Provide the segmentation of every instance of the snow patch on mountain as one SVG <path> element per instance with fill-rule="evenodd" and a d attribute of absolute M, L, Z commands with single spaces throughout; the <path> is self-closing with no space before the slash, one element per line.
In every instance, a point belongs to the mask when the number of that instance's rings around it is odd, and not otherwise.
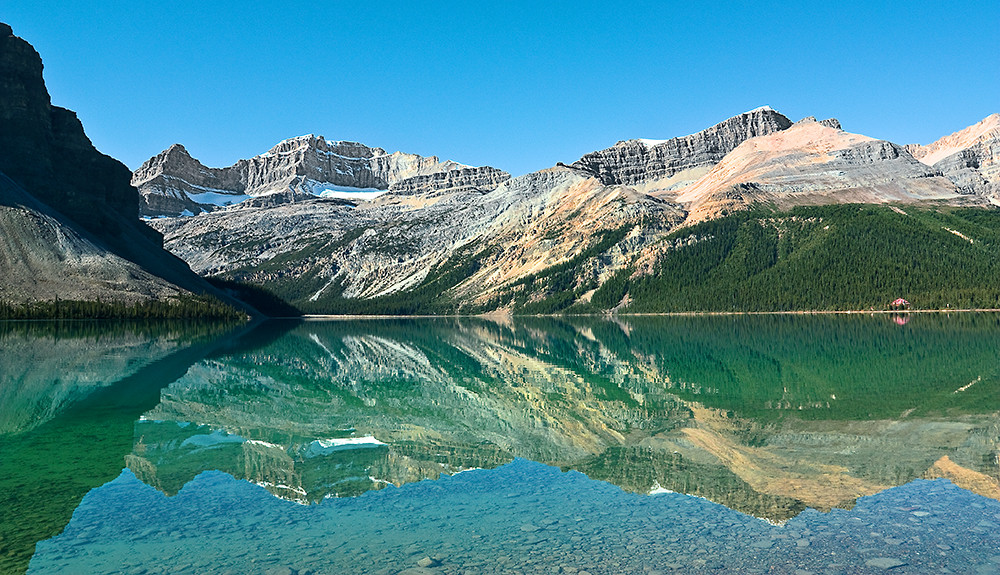
<path fill-rule="evenodd" d="M 219 191 L 208 191 L 200 193 L 196 193 L 186 192 L 187 197 L 198 204 L 211 205 L 218 207 L 224 207 L 237 204 L 251 198 L 251 196 L 244 194 L 234 194 L 221 190 Z"/>
<path fill-rule="evenodd" d="M 374 188 L 364 188 L 338 185 L 327 182 L 316 182 L 311 180 L 306 183 L 306 187 L 313 195 L 324 198 L 355 199 L 370 201 L 387 192 L 389 190 Z"/>

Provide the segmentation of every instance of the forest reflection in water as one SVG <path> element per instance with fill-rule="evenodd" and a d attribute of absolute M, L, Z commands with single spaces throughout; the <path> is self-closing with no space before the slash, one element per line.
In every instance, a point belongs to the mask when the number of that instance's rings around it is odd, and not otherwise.
<path fill-rule="evenodd" d="M 6 330 L 0 338 L 5 357 L 24 357 L 25 350 L 50 349 L 50 356 L 3 364 L 4 395 L 21 389 L 0 411 L 4 503 L 48 515 L 50 527 L 25 537 L 27 522 L 3 517 L 5 556 L 24 556 L 14 550 L 58 533 L 85 492 L 115 477 L 125 465 L 145 483 L 172 497 L 202 472 L 216 470 L 256 483 L 280 498 L 309 504 L 475 468 L 494 468 L 520 458 L 575 471 L 635 493 L 677 492 L 700 496 L 746 514 L 782 523 L 808 509 L 851 508 L 857 499 L 920 478 L 945 478 L 978 495 L 1000 500 L 997 454 L 1000 443 L 1000 328 L 996 315 L 918 316 L 902 325 L 883 316 L 775 316 L 525 319 L 440 318 L 264 324 L 251 332 L 205 332 L 116 336 L 57 337 Z M 67 438 L 89 443 L 92 453 L 82 459 Z M 31 406 L 31 419 L 7 405 Z"/>
<path fill-rule="evenodd" d="M 1000 365 L 995 316 L 922 317 L 902 327 L 884 317 L 768 317 L 655 318 L 488 321 L 479 319 L 401 320 L 302 323 L 260 349 L 200 362 L 162 392 L 161 402 L 136 424 L 136 444 L 128 466 L 150 485 L 172 494 L 202 470 L 219 469 L 265 486 L 281 498 L 315 502 L 331 495 L 351 495 L 471 468 L 491 468 L 519 457 L 577 471 L 637 493 L 666 490 L 702 496 L 748 514 L 780 522 L 809 508 L 851 507 L 855 499 L 918 478 L 945 477 L 984 496 L 999 497 L 997 460 Z"/>

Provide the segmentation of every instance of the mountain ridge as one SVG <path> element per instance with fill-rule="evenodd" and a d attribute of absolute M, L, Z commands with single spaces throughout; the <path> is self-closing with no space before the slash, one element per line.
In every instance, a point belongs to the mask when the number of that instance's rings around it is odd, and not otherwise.
<path fill-rule="evenodd" d="M 453 187 L 469 186 L 473 187 L 494 186 L 511 177 L 505 172 L 486 166 L 477 168 L 432 156 L 427 157 L 401 152 L 390 153 L 379 147 L 370 147 L 357 142 L 327 140 L 323 137 L 310 134 L 283 140 L 265 152 L 222 168 L 209 168 L 191 156 L 183 145 L 175 144 L 148 160 L 133 173 L 132 184 L 138 188 L 142 199 L 140 213 L 147 217 L 183 215 L 187 211 L 191 215 L 241 203 L 248 199 L 270 196 L 269 204 L 303 200 L 314 196 L 371 199 L 382 192 L 427 189 L 427 178 L 438 178 Z"/>
<path fill-rule="evenodd" d="M 942 138 L 926 146 L 912 144 L 905 147 L 919 160 L 935 168 L 966 192 L 983 196 L 996 205 L 1000 205 L 1000 113 L 994 113 L 973 125 Z"/>
<path fill-rule="evenodd" d="M 793 123 L 786 117 L 766 105 L 730 118 L 697 133 L 661 141 L 645 140 L 630 140 L 620 141 L 612 147 L 587 154 L 572 164 L 591 173 L 607 185 L 619 184 L 634 185 L 656 180 L 666 180 L 664 184 L 667 189 L 675 188 L 692 178 L 683 174 L 715 163 L 746 139 L 786 129 Z"/>
<path fill-rule="evenodd" d="M 229 282 L 250 282 L 310 312 L 323 313 L 535 313 L 628 310 L 639 286 L 659 291 L 666 264 L 680 253 L 722 257 L 725 265 L 714 274 L 729 281 L 745 272 L 746 280 L 785 257 L 827 257 L 830 251 L 784 242 L 800 216 L 812 221 L 833 218 L 846 229 L 871 221 L 904 243 L 949 240 L 922 253 L 966 262 L 974 268 L 964 287 L 977 295 L 954 300 L 993 302 L 991 287 L 979 284 L 996 263 L 977 245 L 970 250 L 953 238 L 992 243 L 993 210 L 949 219 L 947 209 L 1000 205 L 1000 132 L 996 115 L 927 146 L 905 146 L 844 131 L 837 120 L 808 117 L 795 123 L 767 105 L 729 118 L 695 134 L 664 140 L 626 140 L 575 161 L 518 177 L 488 166 L 476 167 L 311 134 L 283 140 L 264 153 L 223 168 L 207 168 L 178 143 L 169 147 L 128 176 L 125 166 L 93 149 L 74 113 L 50 105 L 36 51 L 11 33 L 3 40 L 1 120 L 9 127 L 0 134 L 0 172 L 12 178 L 7 190 L 9 237 L 44 242 L 31 248 L 34 261 L 12 248 L 3 253 L 12 267 L 22 266 L 16 299 L 31 291 L 30 280 L 59 277 L 61 267 L 106 249 L 125 262 L 94 273 L 93 297 L 155 297 L 168 292 L 218 293 L 188 269 Z M 842 242 L 840 256 L 872 258 L 868 247 L 810 228 L 812 242 Z M 725 223 L 707 235 L 677 233 L 685 228 L 745 211 L 750 222 Z M 894 204 L 870 217 L 865 210 L 789 212 L 800 207 L 858 204 Z M 18 190 L 26 191 L 55 212 L 16 212 L 27 205 Z M 754 225 L 776 229 L 778 235 L 753 248 Z M 905 216 L 912 207 L 923 228 L 887 215 L 891 209 Z M 154 290 L 139 268 L 166 282 Z M 906 290 L 905 274 L 892 276 L 896 292 Z M 56 298 L 59 290 L 89 283 L 81 281 L 45 292 Z M 873 303 L 883 296 L 872 292 L 858 300 Z M 949 301 L 947 292 L 932 292 L 933 301 Z M 182 261 L 161 251 L 161 238 Z M 809 269 L 809 265 L 788 265 L 780 269 Z M 716 263 L 690 261 L 709 270 Z M 659 293 L 644 303 L 664 301 Z"/>
<path fill-rule="evenodd" d="M 821 203 L 883 203 L 887 201 L 905 202 L 929 200 L 958 200 L 960 195 L 954 184 L 911 156 L 902 146 L 826 125 L 810 117 L 799 121 L 782 131 L 746 140 L 729 153 L 707 174 L 680 192 L 675 200 L 690 207 L 689 221 L 699 221 L 756 201 L 772 201 L 783 207 Z M 733 197 L 734 187 L 750 197 Z"/>

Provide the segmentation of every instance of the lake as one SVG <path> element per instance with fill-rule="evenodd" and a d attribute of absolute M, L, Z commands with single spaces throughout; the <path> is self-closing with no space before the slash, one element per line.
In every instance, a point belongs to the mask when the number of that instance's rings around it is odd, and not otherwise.
<path fill-rule="evenodd" d="M 257 573 L 286 575 L 364 573 L 417 575 L 483 573 L 1000 573 L 1000 317 L 991 314 L 566 318 L 462 318 L 273 322 L 252 326 L 96 323 L 0 323 L 0 573 Z"/>

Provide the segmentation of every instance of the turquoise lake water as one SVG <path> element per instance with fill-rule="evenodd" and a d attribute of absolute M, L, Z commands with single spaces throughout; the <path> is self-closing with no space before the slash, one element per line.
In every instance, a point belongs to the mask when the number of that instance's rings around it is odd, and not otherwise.
<path fill-rule="evenodd" d="M 180 324 L 2 324 L 0 340 L 0 573 L 440 573 L 999 573 L 1000 562 L 1000 317 L 985 315 L 696 317 L 690 318 L 434 319 L 267 323 L 253 328 Z"/>

